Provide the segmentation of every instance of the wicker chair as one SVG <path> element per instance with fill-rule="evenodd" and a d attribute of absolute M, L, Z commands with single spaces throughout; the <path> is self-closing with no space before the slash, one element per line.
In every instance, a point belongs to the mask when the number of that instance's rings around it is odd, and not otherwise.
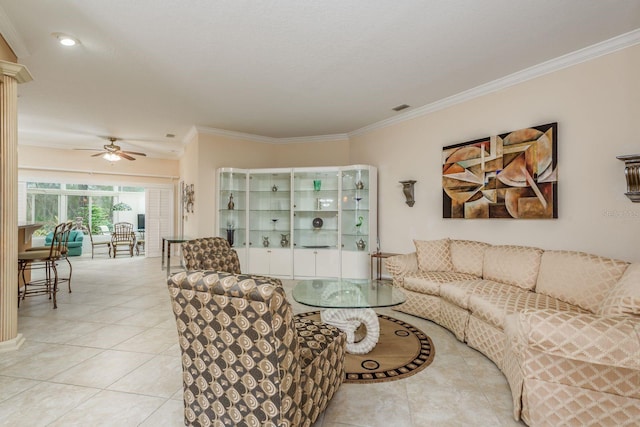
<path fill-rule="evenodd" d="M 331 326 L 294 316 L 280 281 L 276 279 L 209 271 L 175 273 L 168 281 L 182 354 L 183 376 L 184 425 L 197 426 L 213 425 L 285 427 L 310 426 L 324 410 L 345 377 L 344 364 L 346 340 L 344 333 Z"/>
<path fill-rule="evenodd" d="M 133 231 L 133 224 L 125 222 L 120 222 L 113 225 L 114 230 L 112 234 L 111 243 L 111 248 L 113 251 L 113 257 L 115 258 L 117 254 L 118 247 L 121 246 L 128 248 L 129 254 L 132 258 L 134 254 L 135 240 L 135 234 Z"/>
<path fill-rule="evenodd" d="M 241 274 L 239 259 L 237 253 L 229 244 L 226 239 L 219 237 L 210 237 L 190 240 L 182 244 L 182 251 L 184 263 L 186 270 L 209 270 L 222 271 L 237 274 Z"/>

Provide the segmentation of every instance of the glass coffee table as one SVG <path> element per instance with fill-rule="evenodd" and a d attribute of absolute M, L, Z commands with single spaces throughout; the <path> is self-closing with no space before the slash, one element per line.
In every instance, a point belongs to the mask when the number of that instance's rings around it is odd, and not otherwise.
<path fill-rule="evenodd" d="M 314 307 L 323 308 L 321 312 L 321 320 L 342 330 L 347 334 L 347 351 L 353 354 L 365 354 L 371 351 L 378 342 L 380 330 L 378 318 L 373 308 L 395 306 L 404 303 L 406 298 L 403 292 L 389 283 L 376 280 L 322 279 L 318 280 L 301 280 L 293 289 L 293 299 L 302 304 Z"/>

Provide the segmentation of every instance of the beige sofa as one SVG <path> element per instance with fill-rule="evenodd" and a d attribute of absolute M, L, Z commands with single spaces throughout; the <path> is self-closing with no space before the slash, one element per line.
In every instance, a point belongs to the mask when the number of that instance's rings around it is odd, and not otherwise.
<path fill-rule="evenodd" d="M 640 424 L 640 265 L 579 252 L 543 250 L 535 247 L 490 245 L 482 242 L 443 239 L 432 241 L 415 241 L 417 252 L 388 258 L 385 264 L 396 286 L 403 288 L 408 300 L 398 310 L 434 321 L 450 330 L 457 338 L 486 355 L 501 369 L 510 384 L 514 406 L 514 417 L 532 426 L 619 426 Z"/>

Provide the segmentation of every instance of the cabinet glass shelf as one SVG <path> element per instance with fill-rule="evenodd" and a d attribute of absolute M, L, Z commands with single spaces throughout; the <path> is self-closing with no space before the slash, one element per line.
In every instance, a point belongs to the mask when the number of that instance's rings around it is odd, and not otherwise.
<path fill-rule="evenodd" d="M 244 272 L 294 278 L 331 277 L 368 279 L 370 263 L 369 254 L 377 249 L 377 171 L 375 167 L 364 165 L 294 168 L 252 169 L 243 170 L 228 168 L 219 169 L 217 223 L 217 231 L 220 236 L 225 236 L 228 223 L 235 228 L 234 246 L 238 250 Z M 236 209 L 227 209 L 232 194 Z"/>

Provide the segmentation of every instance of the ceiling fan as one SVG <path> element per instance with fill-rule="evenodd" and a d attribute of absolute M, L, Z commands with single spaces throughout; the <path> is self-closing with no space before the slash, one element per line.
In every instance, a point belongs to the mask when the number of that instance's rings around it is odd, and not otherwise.
<path fill-rule="evenodd" d="M 102 150 L 98 149 L 76 149 L 78 150 L 99 151 L 99 153 L 94 154 L 90 157 L 95 157 L 102 156 L 105 160 L 112 161 L 118 161 L 123 158 L 129 160 L 136 160 L 132 155 L 141 156 L 146 156 L 145 153 L 122 150 L 120 146 L 115 144 L 115 142 L 120 140 L 120 138 L 110 137 L 105 138 L 110 141 L 110 144 L 104 145 Z"/>

